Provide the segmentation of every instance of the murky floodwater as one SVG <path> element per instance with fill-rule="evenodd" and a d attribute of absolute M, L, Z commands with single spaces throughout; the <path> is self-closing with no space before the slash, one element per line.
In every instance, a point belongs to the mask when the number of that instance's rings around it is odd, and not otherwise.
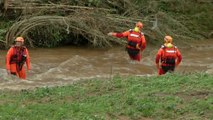
<path fill-rule="evenodd" d="M 155 47 L 148 47 L 143 54 L 143 58 L 141 62 L 133 64 L 129 60 L 129 58 L 123 47 L 120 47 L 108 49 L 100 49 L 69 47 L 62 47 L 64 48 L 42 49 L 30 49 L 31 62 L 31 66 L 32 70 L 27 75 L 28 79 L 24 81 L 7 75 L 5 67 L 5 59 L 6 51 L 0 51 L 0 58 L 2 61 L 0 64 L 1 67 L 0 72 L 0 89 L 11 89 L 15 90 L 26 89 L 31 89 L 36 87 L 51 86 L 55 86 L 69 84 L 77 80 L 95 78 L 99 77 L 102 78 L 106 78 L 110 79 L 114 75 L 157 75 L 157 71 L 155 67 L 155 56 L 159 48 Z M 201 72 L 205 72 L 213 75 L 213 39 L 208 41 L 200 42 L 198 41 L 188 46 L 183 46 L 179 48 L 183 56 L 183 61 L 180 66 L 180 67 L 176 69 L 176 72 L 182 73 Z"/>

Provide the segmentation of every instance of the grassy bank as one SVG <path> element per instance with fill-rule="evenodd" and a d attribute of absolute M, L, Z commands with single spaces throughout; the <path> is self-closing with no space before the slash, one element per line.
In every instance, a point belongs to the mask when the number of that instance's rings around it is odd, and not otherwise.
<path fill-rule="evenodd" d="M 49 88 L 39 88 L 33 91 L 29 91 L 25 90 L 18 92 L 1 91 L 0 98 L 0 119 L 10 119 L 23 120 L 27 119 L 36 120 L 40 120 L 44 119 L 55 120 L 63 119 L 82 120 L 121 119 L 182 119 L 191 119 L 195 120 L 208 119 L 213 119 L 213 80 L 213 76 L 205 74 L 193 74 L 191 75 L 168 75 L 160 77 L 130 77 L 126 78 L 116 77 L 112 80 L 94 80 L 82 81 L 69 86 Z"/>

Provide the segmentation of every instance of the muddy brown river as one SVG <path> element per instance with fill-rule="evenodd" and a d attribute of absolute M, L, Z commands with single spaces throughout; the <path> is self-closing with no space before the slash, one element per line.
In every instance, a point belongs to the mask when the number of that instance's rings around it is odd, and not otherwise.
<path fill-rule="evenodd" d="M 68 46 L 69 47 L 51 48 L 52 49 L 47 48 L 29 49 L 30 54 L 31 58 L 31 66 L 32 70 L 27 73 L 27 80 L 21 80 L 16 78 L 12 76 L 7 75 L 5 67 L 5 60 L 6 50 L 0 50 L 0 57 L 1 60 L 0 65 L 0 89 L 18 90 L 23 89 L 32 89 L 36 87 L 55 86 L 70 84 L 77 80 L 81 80 L 95 78 L 102 78 L 111 79 L 112 76 L 117 75 L 126 76 L 130 75 L 147 76 L 157 75 L 157 71 L 155 67 L 155 56 L 159 47 L 152 47 L 148 45 L 148 48 L 144 51 L 142 61 L 135 63 L 130 62 L 129 58 L 126 52 L 123 47 L 119 47 L 106 49 L 88 48 Z M 213 74 L 213 40 L 207 40 L 202 42 L 196 41 L 191 44 L 178 47 L 182 54 L 183 60 L 179 67 L 176 70 L 177 73 L 187 73 L 202 72 L 206 73 Z"/>

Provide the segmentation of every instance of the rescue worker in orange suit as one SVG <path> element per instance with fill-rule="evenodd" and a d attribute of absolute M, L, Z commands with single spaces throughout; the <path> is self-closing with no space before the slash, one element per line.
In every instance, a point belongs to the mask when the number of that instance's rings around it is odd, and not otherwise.
<path fill-rule="evenodd" d="M 27 66 L 28 71 L 29 69 L 30 71 L 30 59 L 28 50 L 24 45 L 24 41 L 23 37 L 17 37 L 15 40 L 15 45 L 10 48 L 7 53 L 6 58 L 6 67 L 8 74 L 16 75 L 18 77 L 22 79 L 26 79 L 26 75 L 24 67 L 25 62 Z"/>
<path fill-rule="evenodd" d="M 122 33 L 118 33 L 112 32 L 108 33 L 109 36 L 114 36 L 119 38 L 126 37 L 128 39 L 127 46 L 126 48 L 129 56 L 131 60 L 133 60 L 140 61 L 141 59 L 141 53 L 146 47 L 146 42 L 145 38 L 144 33 L 141 32 L 142 28 L 143 28 L 143 24 L 141 22 L 137 22 L 135 28 L 133 29 L 131 29 Z"/>
<path fill-rule="evenodd" d="M 156 56 L 156 66 L 158 70 L 158 75 L 160 75 L 164 74 L 168 72 L 172 72 L 176 69 L 174 68 L 177 67 L 180 63 L 182 61 L 182 57 L 180 52 L 177 47 L 172 44 L 172 37 L 170 36 L 165 36 L 164 41 L 165 42 L 164 45 L 162 45 L 158 52 Z M 161 65 L 160 66 L 159 61 L 161 61 Z"/>

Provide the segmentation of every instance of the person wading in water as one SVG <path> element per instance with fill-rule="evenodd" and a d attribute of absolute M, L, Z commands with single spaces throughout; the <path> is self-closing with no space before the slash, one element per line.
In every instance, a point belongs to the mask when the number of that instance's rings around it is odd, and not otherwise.
<path fill-rule="evenodd" d="M 156 56 L 156 66 L 158 70 L 158 75 L 162 75 L 168 72 L 172 72 L 176 69 L 174 68 L 177 67 L 180 63 L 182 61 L 182 57 L 180 52 L 177 47 L 172 44 L 172 37 L 170 36 L 165 36 L 164 41 L 165 42 L 158 51 L 157 55 Z M 162 64 L 159 64 L 159 60 L 160 62 Z"/>
<path fill-rule="evenodd" d="M 141 56 L 142 58 L 141 52 L 145 50 L 146 46 L 146 42 L 145 38 L 144 33 L 141 32 L 142 28 L 143 28 L 143 24 L 141 22 L 137 22 L 135 28 L 133 29 L 131 29 L 122 33 L 118 33 L 112 32 L 108 33 L 109 36 L 113 36 L 119 38 L 121 38 L 126 37 L 128 40 L 127 44 L 126 49 L 131 60 L 140 61 L 141 61 Z"/>
<path fill-rule="evenodd" d="M 15 45 L 12 46 L 8 51 L 6 57 L 6 65 L 7 73 L 10 74 L 15 75 L 20 78 L 22 79 L 26 79 L 26 73 L 24 67 L 25 62 L 27 66 L 28 71 L 29 69 L 30 71 L 30 58 L 28 50 L 24 45 L 24 41 L 23 37 L 17 37 L 15 40 Z"/>

